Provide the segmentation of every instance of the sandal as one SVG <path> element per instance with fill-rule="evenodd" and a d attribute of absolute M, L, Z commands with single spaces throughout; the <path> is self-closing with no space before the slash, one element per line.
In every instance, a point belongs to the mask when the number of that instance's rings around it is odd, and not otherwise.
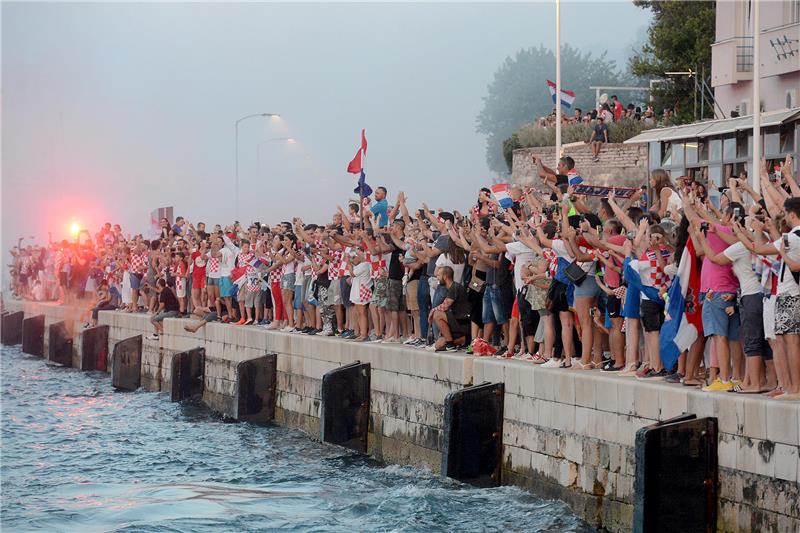
<path fill-rule="evenodd" d="M 528 360 L 529 361 L 535 364 L 542 364 L 547 362 L 548 360 L 540 355 L 540 354 L 537 353 L 529 357 Z"/>
<path fill-rule="evenodd" d="M 572 368 L 576 369 L 577 370 L 594 370 L 595 368 L 595 363 L 591 361 L 588 363 L 584 364 L 580 362 L 580 360 L 577 361 L 572 364 Z"/>
<path fill-rule="evenodd" d="M 568 363 L 567 365 L 567 360 L 571 358 L 565 358 L 561 363 L 558 368 L 563 369 L 568 369 L 572 367 L 571 360 L 569 365 Z"/>

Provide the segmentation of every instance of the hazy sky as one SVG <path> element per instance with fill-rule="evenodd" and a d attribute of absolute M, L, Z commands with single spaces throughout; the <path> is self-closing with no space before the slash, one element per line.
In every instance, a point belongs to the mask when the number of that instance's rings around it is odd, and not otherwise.
<path fill-rule="evenodd" d="M 169 205 L 192 221 L 229 222 L 234 218 L 234 120 L 249 113 L 280 113 L 284 120 L 251 119 L 240 124 L 240 220 L 274 222 L 296 215 L 327 222 L 337 203 L 344 204 L 356 180 L 344 170 L 357 149 L 361 128 L 366 128 L 368 140 L 367 183 L 387 186 L 391 196 L 404 189 L 413 205 L 425 198 L 431 207 L 463 208 L 474 200 L 478 188 L 492 180 L 484 158 L 484 138 L 475 132 L 475 119 L 492 76 L 504 59 L 524 47 L 554 44 L 554 9 L 552 4 L 70 4 L 2 3 L 2 230 L 4 251 L 20 235 L 64 237 L 72 219 L 95 230 L 103 221 L 121 222 L 126 230 L 145 231 L 152 208 Z M 629 2 L 564 3 L 562 9 L 562 41 L 598 53 L 608 48 L 612 57 L 623 58 L 650 17 Z M 286 136 L 297 137 L 296 145 L 260 140 Z M 544 80 L 530 91 L 546 91 Z"/>

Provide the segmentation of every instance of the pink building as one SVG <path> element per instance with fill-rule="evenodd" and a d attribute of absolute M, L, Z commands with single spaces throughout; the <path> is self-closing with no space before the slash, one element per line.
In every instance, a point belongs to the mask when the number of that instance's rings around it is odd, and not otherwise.
<path fill-rule="evenodd" d="M 733 110 L 742 115 L 750 115 L 755 108 L 752 101 L 754 24 L 753 19 L 753 9 L 755 2 L 751 0 L 735 0 L 716 2 L 716 39 L 712 47 L 712 70 L 711 83 L 715 91 L 715 97 L 722 110 L 724 117 L 717 112 L 717 118 L 730 117 Z M 760 44 L 761 83 L 760 87 L 761 109 L 766 112 L 800 106 L 798 100 L 800 89 L 800 0 L 767 1 L 760 0 L 760 27 L 757 34 Z"/>

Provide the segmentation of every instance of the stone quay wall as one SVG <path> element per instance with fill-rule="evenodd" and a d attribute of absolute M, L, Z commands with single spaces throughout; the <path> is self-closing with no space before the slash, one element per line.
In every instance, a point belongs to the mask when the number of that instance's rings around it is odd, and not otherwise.
<path fill-rule="evenodd" d="M 393 345 L 355 344 L 332 338 L 288 334 L 255 328 L 210 323 L 196 334 L 185 332 L 186 319 L 166 319 L 165 332 L 158 341 L 144 339 L 142 359 L 142 387 L 152 391 L 170 390 L 170 360 L 175 353 L 199 347 L 206 349 L 204 402 L 215 411 L 232 416 L 237 363 L 269 353 L 278 353 L 276 424 L 302 429 L 312 437 L 319 438 L 321 376 L 328 371 L 356 361 L 371 363 L 371 407 L 368 452 L 379 460 L 440 470 L 443 436 L 443 405 L 446 394 L 474 383 L 499 382 L 505 383 L 502 482 L 528 488 L 541 496 L 565 500 L 578 515 L 594 525 L 612 531 L 630 531 L 633 522 L 635 462 L 634 441 L 637 429 L 685 413 L 719 418 L 719 483 L 718 530 L 723 532 L 770 531 L 800 532 L 800 404 L 726 393 L 705 393 L 693 388 L 587 372 L 546 369 L 522 361 L 472 357 L 462 353 L 433 353 Z M 153 331 L 146 315 L 100 312 L 100 323 L 110 325 L 109 354 L 116 342 L 137 334 L 148 335 Z M 74 309 L 45 304 L 7 302 L 7 311 L 25 310 L 26 317 L 44 313 L 49 323 L 76 316 Z M 76 333 L 76 352 L 80 345 L 77 319 L 71 330 Z"/>
<path fill-rule="evenodd" d="M 593 162 L 590 145 L 586 144 L 563 147 L 563 155 L 572 157 L 581 176 L 586 183 L 593 185 L 616 185 L 620 187 L 640 187 L 647 184 L 648 176 L 648 144 L 639 144 L 608 143 L 604 145 L 600 153 L 598 162 Z M 541 158 L 545 165 L 554 169 L 556 165 L 555 146 L 517 149 L 513 152 L 512 167 L 512 182 L 524 185 L 535 185 L 541 183 L 531 156 Z"/>

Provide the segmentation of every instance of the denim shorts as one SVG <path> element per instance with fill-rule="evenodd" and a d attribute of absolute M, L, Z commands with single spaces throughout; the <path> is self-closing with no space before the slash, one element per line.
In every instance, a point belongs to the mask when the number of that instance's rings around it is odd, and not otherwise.
<path fill-rule="evenodd" d="M 136 274 L 130 273 L 130 277 L 129 275 L 131 289 L 136 290 L 140 288 L 143 276 L 139 274 Z"/>
<path fill-rule="evenodd" d="M 163 312 L 156 313 L 151 319 L 152 322 L 162 322 L 166 318 L 172 318 L 178 316 L 178 311 L 161 311 Z"/>
<path fill-rule="evenodd" d="M 207 280 L 207 286 L 219 286 L 220 284 L 220 278 L 216 278 L 208 277 Z"/>
<path fill-rule="evenodd" d="M 597 283 L 594 275 L 588 275 L 581 284 L 575 286 L 574 293 L 574 298 L 596 298 L 600 293 L 600 289 Z"/>
<path fill-rule="evenodd" d="M 280 282 L 280 286 L 282 290 L 295 290 L 295 276 L 294 272 L 289 274 L 282 275 Z"/>
<path fill-rule="evenodd" d="M 719 292 L 709 293 L 712 299 L 708 299 L 706 294 L 703 293 L 702 318 L 704 333 L 705 337 L 716 335 L 725 337 L 731 341 L 738 341 L 740 332 L 740 317 L 735 293 Z M 725 309 L 732 306 L 735 310 L 734 314 L 730 316 L 726 313 Z M 734 296 L 731 300 L 727 301 L 722 299 L 727 295 Z"/>
<path fill-rule="evenodd" d="M 494 322 L 498 325 L 503 325 L 509 322 L 514 295 L 512 290 L 508 287 L 493 285 L 487 285 L 483 295 L 482 318 L 482 322 L 485 324 Z"/>
<path fill-rule="evenodd" d="M 294 294 L 293 305 L 293 309 L 298 310 L 303 309 L 304 301 L 304 290 L 305 286 L 301 284 L 301 285 L 293 285 Z"/>

